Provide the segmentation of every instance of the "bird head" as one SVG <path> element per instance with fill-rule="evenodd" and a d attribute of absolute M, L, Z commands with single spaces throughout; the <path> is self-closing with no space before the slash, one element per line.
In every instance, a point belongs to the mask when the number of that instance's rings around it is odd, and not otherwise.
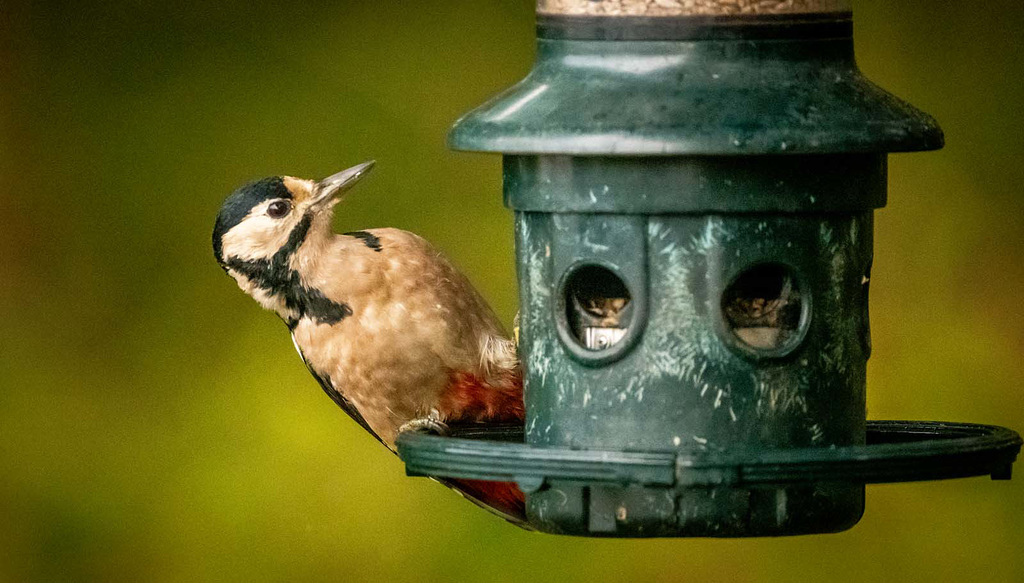
<path fill-rule="evenodd" d="M 213 250 L 218 263 L 227 271 L 240 262 L 272 264 L 275 259 L 284 260 L 294 253 L 310 234 L 321 230 L 329 232 L 334 205 L 341 200 L 341 196 L 372 169 L 374 163 L 370 161 L 345 170 L 319 181 L 306 180 L 284 176 L 270 177 L 250 183 L 233 192 L 225 201 L 217 218 L 213 234 Z"/>

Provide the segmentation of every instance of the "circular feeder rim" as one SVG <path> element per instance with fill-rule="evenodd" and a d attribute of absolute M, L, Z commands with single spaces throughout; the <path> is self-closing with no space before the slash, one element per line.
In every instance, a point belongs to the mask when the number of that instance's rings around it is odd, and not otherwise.
<path fill-rule="evenodd" d="M 869 421 L 867 425 L 867 445 L 838 447 L 756 450 L 659 452 L 588 450 L 524 445 L 522 427 L 485 427 L 453 429 L 451 438 L 421 433 L 400 434 L 397 445 L 408 475 L 517 482 L 525 492 L 536 491 L 548 481 L 694 487 L 731 486 L 759 486 L 820 482 L 887 483 L 947 479 L 988 475 L 995 479 L 1009 479 L 1023 440 L 1016 432 L 1004 427 L 963 423 L 904 421 Z"/>

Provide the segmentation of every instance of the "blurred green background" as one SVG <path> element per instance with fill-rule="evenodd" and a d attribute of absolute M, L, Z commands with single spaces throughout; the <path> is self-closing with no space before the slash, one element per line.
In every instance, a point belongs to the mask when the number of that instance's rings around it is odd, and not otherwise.
<path fill-rule="evenodd" d="M 532 53 L 532 1 L 337 2 L 305 5 L 229 1 L 1 2 L 0 7 L 0 280 L 0 580 L 513 580 L 558 581 L 1023 580 L 1024 470 L 1010 483 L 977 479 L 869 488 L 864 521 L 849 533 L 796 539 L 619 541 L 571 539 L 519 532 L 426 480 L 405 478 L 401 464 L 332 405 L 304 370 L 281 323 L 242 294 L 211 259 L 210 231 L 223 196 L 247 179 L 283 173 L 317 178 L 373 157 L 378 169 L 339 210 L 338 229 L 397 226 L 429 237 L 468 272 L 507 323 L 516 310 L 510 214 L 500 204 L 500 159 L 447 152 L 442 139 L 452 120 L 528 72 Z M 1024 102 L 1021 0 L 959 2 L 861 0 L 857 2 L 858 58 L 871 78 L 937 117 L 947 130 L 948 148 L 938 153 L 894 156 L 890 207 L 878 213 L 873 293 L 874 355 L 869 378 L 869 417 L 975 421 L 1024 428 Z"/>

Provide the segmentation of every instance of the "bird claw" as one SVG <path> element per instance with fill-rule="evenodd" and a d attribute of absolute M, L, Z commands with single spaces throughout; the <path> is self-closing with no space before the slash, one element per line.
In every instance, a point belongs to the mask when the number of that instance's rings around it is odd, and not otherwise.
<path fill-rule="evenodd" d="M 422 432 L 442 436 L 448 435 L 449 431 L 448 425 L 441 421 L 440 416 L 436 410 L 432 410 L 428 417 L 420 418 L 411 420 L 405 423 L 398 428 L 398 433 L 413 432 Z"/>

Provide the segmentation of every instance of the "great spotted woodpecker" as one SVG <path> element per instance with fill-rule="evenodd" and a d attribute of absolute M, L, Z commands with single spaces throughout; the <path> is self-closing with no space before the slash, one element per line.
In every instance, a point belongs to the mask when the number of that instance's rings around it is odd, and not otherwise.
<path fill-rule="evenodd" d="M 299 354 L 322 388 L 346 413 L 392 451 L 400 431 L 428 429 L 443 434 L 450 425 L 485 423 L 522 423 L 524 416 L 521 374 L 513 341 L 508 339 L 493 312 L 472 285 L 436 248 L 415 234 L 392 228 L 374 229 L 335 234 L 332 228 L 333 210 L 343 194 L 372 169 L 370 161 L 316 182 L 281 175 L 256 181 L 239 188 L 226 199 L 214 226 L 213 247 L 216 260 L 241 288 L 265 308 L 277 313 L 286 323 Z M 473 500 L 518 522 L 523 516 L 523 495 L 513 483 L 454 480 L 445 483 Z"/>

